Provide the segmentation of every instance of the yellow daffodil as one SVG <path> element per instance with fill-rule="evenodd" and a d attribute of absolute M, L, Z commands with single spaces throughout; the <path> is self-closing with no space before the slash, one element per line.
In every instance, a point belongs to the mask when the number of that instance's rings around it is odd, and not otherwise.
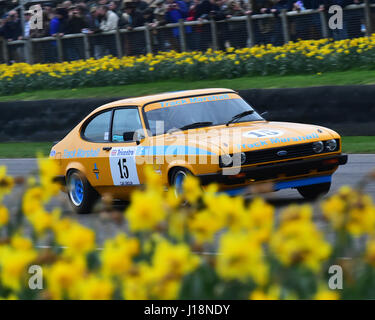
<path fill-rule="evenodd" d="M 161 194 L 152 190 L 140 191 L 133 191 L 131 198 L 132 200 L 130 205 L 126 211 L 125 216 L 128 220 L 130 225 L 130 229 L 135 232 L 140 231 L 150 231 L 156 229 L 161 222 L 166 218 L 166 213 L 163 207 Z"/>

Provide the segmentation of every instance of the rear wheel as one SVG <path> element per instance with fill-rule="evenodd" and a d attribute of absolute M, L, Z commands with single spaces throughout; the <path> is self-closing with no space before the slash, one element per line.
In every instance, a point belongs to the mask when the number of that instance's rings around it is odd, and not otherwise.
<path fill-rule="evenodd" d="M 99 194 L 95 191 L 87 180 L 84 175 L 77 171 L 73 171 L 68 174 L 67 181 L 67 186 L 69 198 L 74 211 L 80 214 L 86 213 L 90 213 L 95 203 L 99 197 Z"/>
<path fill-rule="evenodd" d="M 306 199 L 313 200 L 317 199 L 318 197 L 326 195 L 329 192 L 331 184 L 330 182 L 326 183 L 323 183 L 300 187 L 297 188 L 298 192 Z"/>

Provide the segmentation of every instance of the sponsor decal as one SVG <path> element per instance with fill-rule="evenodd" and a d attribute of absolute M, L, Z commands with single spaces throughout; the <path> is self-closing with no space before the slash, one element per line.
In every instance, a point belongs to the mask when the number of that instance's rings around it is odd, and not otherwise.
<path fill-rule="evenodd" d="M 239 149 L 257 149 L 266 146 L 271 146 L 275 144 L 280 144 L 287 143 L 304 141 L 308 141 L 314 139 L 318 139 L 319 135 L 315 133 L 314 133 L 303 136 L 296 136 L 284 138 L 271 137 L 266 140 L 259 140 L 255 142 L 250 143 L 238 144 L 237 147 Z"/>
<path fill-rule="evenodd" d="M 50 155 L 50 157 L 54 157 L 56 155 L 56 151 L 55 150 L 51 150 Z"/>
<path fill-rule="evenodd" d="M 69 150 L 65 149 L 64 151 L 63 158 L 67 159 L 68 158 L 85 158 L 96 157 L 99 155 L 100 149 L 100 148 L 93 150 L 95 149 L 86 150 L 79 148 L 80 149 Z"/>
<path fill-rule="evenodd" d="M 167 107 L 176 106 L 186 104 L 203 102 L 230 99 L 231 97 L 227 94 L 222 94 L 220 95 L 213 95 L 201 97 L 195 97 L 179 99 L 178 100 L 166 101 L 160 102 L 160 105 L 162 108 Z"/>
<path fill-rule="evenodd" d="M 292 137 L 284 138 L 270 138 L 270 143 L 272 144 L 285 143 L 294 142 L 305 141 L 319 138 L 318 134 L 314 133 L 303 136 Z"/>

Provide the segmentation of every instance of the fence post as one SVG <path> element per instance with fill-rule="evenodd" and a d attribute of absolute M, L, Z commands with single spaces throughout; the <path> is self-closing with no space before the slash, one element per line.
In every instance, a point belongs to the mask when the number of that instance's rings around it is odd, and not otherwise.
<path fill-rule="evenodd" d="M 9 63 L 9 53 L 7 39 L 3 39 L 2 42 L 2 47 L 4 59 L 4 63 L 7 64 Z"/>
<path fill-rule="evenodd" d="M 60 35 L 57 35 L 56 37 L 57 51 L 58 61 L 61 62 L 62 62 L 64 57 L 63 53 L 63 49 L 62 42 Z"/>
<path fill-rule="evenodd" d="M 145 26 L 145 37 L 146 47 L 147 53 L 152 53 L 152 45 L 150 29 L 148 25 L 147 24 L 143 25 Z"/>
<path fill-rule="evenodd" d="M 120 28 L 116 28 L 115 38 L 116 44 L 117 55 L 120 59 L 123 56 L 121 42 L 121 35 L 119 29 Z"/>
<path fill-rule="evenodd" d="M 372 29 L 371 16 L 371 12 L 370 1 L 368 0 L 364 0 L 364 12 L 366 28 L 366 35 L 369 36 L 372 34 Z"/>
<path fill-rule="evenodd" d="M 255 44 L 255 38 L 253 25 L 253 21 L 251 15 L 247 15 L 246 18 L 246 26 L 248 38 L 248 43 L 249 47 L 253 47 Z"/>
<path fill-rule="evenodd" d="M 328 26 L 327 20 L 327 16 L 325 11 L 319 11 L 320 21 L 321 25 L 321 29 L 323 38 L 327 38 L 329 37 Z"/>
<path fill-rule="evenodd" d="M 87 33 L 84 33 L 83 36 L 84 52 L 85 59 L 89 59 L 91 55 L 90 52 L 90 43 L 89 38 Z"/>
<path fill-rule="evenodd" d="M 218 49 L 218 45 L 217 28 L 216 23 L 214 19 L 212 18 L 211 17 L 210 24 L 211 28 L 212 44 L 213 50 L 217 50 Z"/>
<path fill-rule="evenodd" d="M 32 54 L 32 45 L 31 40 L 30 38 L 26 38 L 28 39 L 24 40 L 24 50 L 25 62 L 29 64 L 31 64 L 33 63 Z"/>
<path fill-rule="evenodd" d="M 179 36 L 181 52 L 187 51 L 186 50 L 186 39 L 185 30 L 184 21 L 183 19 L 179 19 Z"/>
<path fill-rule="evenodd" d="M 284 43 L 288 43 L 290 40 L 289 30 L 288 26 L 288 22 L 287 18 L 286 9 L 282 9 L 280 14 L 282 26 L 283 37 L 284 39 Z"/>

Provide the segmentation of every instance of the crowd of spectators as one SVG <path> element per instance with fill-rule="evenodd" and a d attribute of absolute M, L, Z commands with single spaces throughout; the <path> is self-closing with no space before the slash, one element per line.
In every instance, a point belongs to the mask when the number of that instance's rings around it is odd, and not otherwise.
<path fill-rule="evenodd" d="M 31 14 L 27 9 L 24 13 L 23 24 L 20 17 L 20 10 L 11 10 L 3 14 L 0 23 L 0 35 L 7 41 L 23 39 L 81 33 L 96 34 L 95 38 L 90 36 L 92 54 L 96 59 L 108 54 L 117 55 L 116 36 L 101 35 L 102 32 L 114 30 L 118 28 L 132 30 L 137 27 L 148 24 L 150 28 L 152 45 L 155 51 L 180 50 L 179 27 L 168 29 L 157 29 L 156 27 L 182 20 L 189 21 L 200 21 L 213 19 L 217 21 L 227 20 L 232 17 L 248 15 L 270 13 L 275 18 L 259 19 L 254 24 L 255 43 L 270 43 L 280 46 L 283 42 L 281 19 L 277 17 L 283 9 L 290 11 L 302 11 L 308 9 L 326 10 L 330 6 L 335 4 L 344 7 L 350 4 L 358 4 L 362 0 L 147 0 L 121 0 L 114 1 L 104 0 L 90 1 L 59 1 L 41 2 L 43 13 L 43 29 L 30 28 L 30 20 Z M 243 47 L 247 45 L 246 26 L 245 22 L 228 21 L 228 23 L 217 23 L 218 47 L 222 49 L 229 45 L 235 47 Z M 289 24 L 291 39 L 316 39 L 321 37 L 321 23 L 319 14 L 300 17 L 292 17 Z M 363 35 L 363 14 L 361 10 L 349 10 L 344 12 L 344 24 L 343 29 L 333 31 L 332 36 L 337 39 L 356 37 Z M 211 39 L 208 23 L 185 27 L 185 35 L 188 50 L 204 50 L 209 47 Z M 146 53 L 144 32 L 130 32 L 123 36 L 123 50 L 126 55 Z M 45 62 L 53 62 L 57 60 L 56 41 L 34 43 L 34 60 L 39 60 Z M 76 60 L 84 57 L 82 38 L 64 39 L 64 52 L 65 60 Z M 22 59 L 22 52 L 15 46 L 9 51 L 14 61 Z"/>

